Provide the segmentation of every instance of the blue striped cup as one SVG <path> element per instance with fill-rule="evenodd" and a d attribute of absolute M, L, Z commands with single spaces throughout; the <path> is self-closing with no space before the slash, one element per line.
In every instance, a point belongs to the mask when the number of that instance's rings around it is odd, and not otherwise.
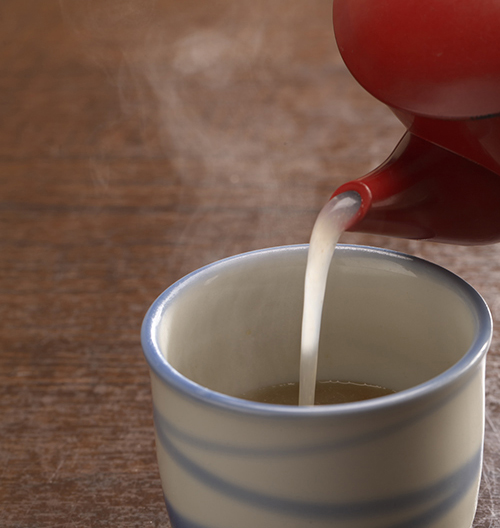
<path fill-rule="evenodd" d="M 263 386 L 298 380 L 303 289 L 307 246 L 288 246 L 255 251 L 219 261 L 194 272 L 172 285 L 153 303 L 143 323 L 141 344 L 150 367 L 158 463 L 167 509 L 174 528 L 470 528 L 475 513 L 481 470 L 484 427 L 484 364 L 492 333 L 492 320 L 486 303 L 470 285 L 445 269 L 415 257 L 376 248 L 339 245 L 331 266 L 323 315 L 318 378 L 366 382 L 391 388 L 398 392 L 368 401 L 312 407 L 297 407 L 246 401 L 238 396 Z"/>

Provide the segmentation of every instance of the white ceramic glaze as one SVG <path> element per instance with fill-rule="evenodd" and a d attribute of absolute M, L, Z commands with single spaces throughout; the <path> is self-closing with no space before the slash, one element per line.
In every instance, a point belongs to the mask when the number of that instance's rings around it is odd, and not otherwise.
<path fill-rule="evenodd" d="M 326 296 L 320 348 L 319 377 L 323 379 L 343 379 L 384 385 L 399 391 L 395 394 L 358 403 L 301 408 L 250 402 L 236 397 L 248 390 L 275 383 L 298 380 L 302 299 L 307 246 L 292 246 L 251 252 L 221 261 L 194 272 L 165 291 L 150 308 L 143 325 L 142 342 L 151 373 L 158 461 L 167 507 L 174 528 L 470 528 L 475 511 L 481 469 L 484 423 L 484 362 L 493 331 L 489 310 L 477 292 L 460 278 L 431 263 L 399 253 L 367 247 L 339 246 L 334 257 Z"/>

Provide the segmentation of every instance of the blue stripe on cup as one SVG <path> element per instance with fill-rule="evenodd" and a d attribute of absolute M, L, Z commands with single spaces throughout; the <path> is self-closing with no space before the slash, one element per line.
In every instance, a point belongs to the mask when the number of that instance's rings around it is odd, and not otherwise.
<path fill-rule="evenodd" d="M 175 462 L 179 466 L 199 482 L 211 489 L 229 498 L 255 508 L 294 517 L 331 519 L 332 522 L 336 520 L 360 520 L 381 515 L 390 515 L 400 513 L 406 509 L 425 508 L 426 503 L 432 502 L 428 509 L 406 521 L 386 528 L 418 528 L 426 526 L 443 516 L 452 509 L 479 479 L 482 461 L 482 448 L 478 450 L 474 456 L 456 471 L 433 484 L 423 489 L 382 499 L 346 503 L 316 502 L 293 500 L 248 489 L 224 479 L 196 463 L 175 446 L 164 429 L 158 427 L 157 432 L 158 439 L 162 447 Z M 174 528 L 198 528 L 197 525 L 191 525 L 178 514 L 173 513 L 180 519 Z M 199 528 L 206 528 L 201 524 Z"/>

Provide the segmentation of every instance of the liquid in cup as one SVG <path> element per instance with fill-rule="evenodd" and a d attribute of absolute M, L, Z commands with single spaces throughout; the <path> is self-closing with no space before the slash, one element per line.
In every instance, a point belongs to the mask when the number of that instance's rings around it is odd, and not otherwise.
<path fill-rule="evenodd" d="M 259 526 L 274 528 L 381 528 L 412 526 L 439 528 L 470 528 L 474 514 L 481 469 L 484 422 L 484 365 L 493 327 L 487 306 L 474 289 L 452 273 L 421 259 L 381 249 L 338 245 L 323 309 L 318 378 L 364 380 L 399 391 L 382 398 L 339 405 L 306 407 L 265 404 L 240 399 L 236 396 L 259 387 L 298 379 L 303 282 L 308 246 L 295 246 L 262 250 L 223 260 L 193 273 L 166 290 L 153 304 L 144 321 L 142 339 L 145 355 L 150 365 L 159 469 L 168 510 L 173 528 L 252 528 Z"/>
<path fill-rule="evenodd" d="M 394 393 L 396 391 L 382 387 L 359 382 L 324 380 L 318 380 L 315 385 L 315 396 L 314 405 L 338 404 L 365 400 L 383 396 Z M 288 382 L 264 387 L 241 395 L 240 397 L 253 401 L 276 404 L 287 405 L 299 405 L 299 382 Z"/>

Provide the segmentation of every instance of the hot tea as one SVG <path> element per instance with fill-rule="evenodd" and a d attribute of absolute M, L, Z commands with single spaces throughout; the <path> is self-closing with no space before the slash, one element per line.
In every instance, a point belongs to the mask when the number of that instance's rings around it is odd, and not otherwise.
<path fill-rule="evenodd" d="M 299 405 L 313 405 L 315 397 L 315 385 L 317 378 L 318 351 L 323 304 L 330 265 L 335 248 L 340 237 L 357 213 L 361 204 L 360 197 L 357 193 L 345 193 L 327 203 L 320 212 L 314 224 L 309 247 L 305 278 L 301 344 Z"/>
<path fill-rule="evenodd" d="M 393 394 L 395 391 L 384 387 L 363 383 L 347 381 L 337 381 L 325 380 L 316 382 L 315 396 L 314 405 L 321 405 L 347 403 L 375 398 L 386 395 Z M 243 394 L 241 397 L 249 400 L 264 403 L 287 405 L 298 405 L 299 399 L 299 382 L 291 382 L 268 386 Z"/>

